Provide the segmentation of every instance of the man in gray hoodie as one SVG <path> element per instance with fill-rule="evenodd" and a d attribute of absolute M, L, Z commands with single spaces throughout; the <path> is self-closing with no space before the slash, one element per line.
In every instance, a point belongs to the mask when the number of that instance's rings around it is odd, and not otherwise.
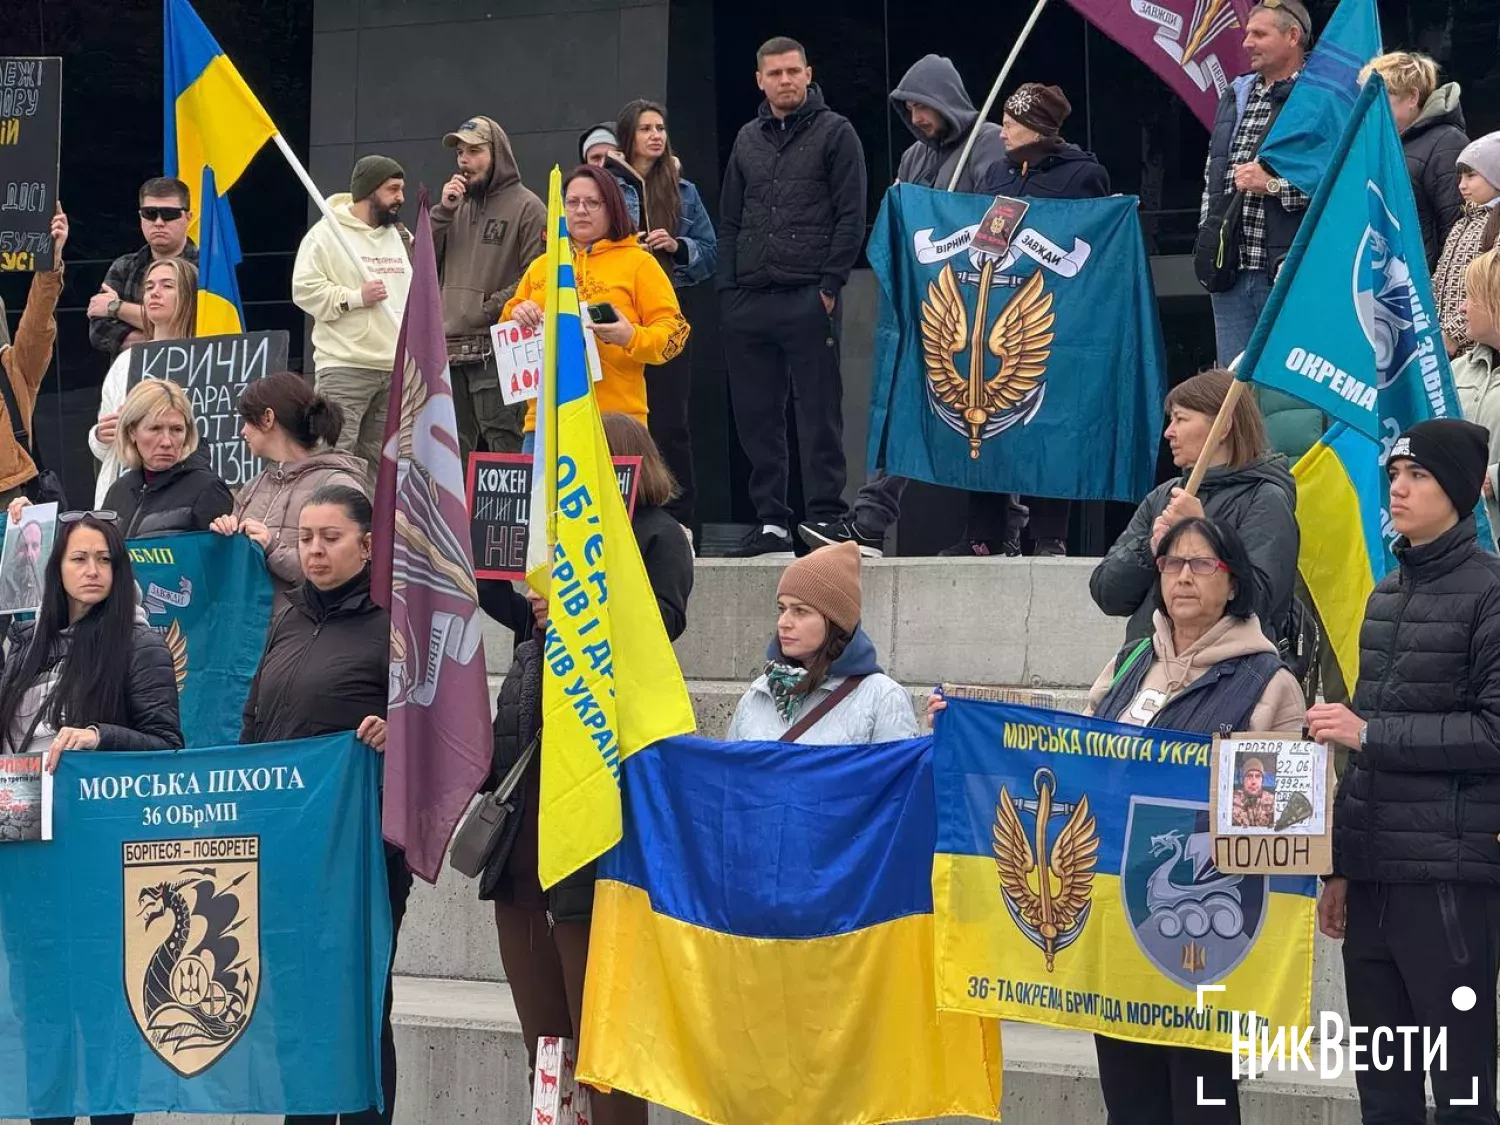
<path fill-rule="evenodd" d="M 891 105 L 917 139 L 904 153 L 898 167 L 897 182 L 946 190 L 967 140 L 979 116 L 953 63 L 946 57 L 929 53 L 913 64 L 890 94 Z M 798 530 L 803 541 L 813 547 L 848 541 L 856 542 L 864 557 L 881 557 L 886 533 L 899 516 L 906 479 L 878 472 L 858 491 L 852 519 L 802 523 Z M 1004 161 L 1005 146 L 999 125 L 986 121 L 979 124 L 977 137 L 954 190 L 974 193 L 992 165 Z"/>

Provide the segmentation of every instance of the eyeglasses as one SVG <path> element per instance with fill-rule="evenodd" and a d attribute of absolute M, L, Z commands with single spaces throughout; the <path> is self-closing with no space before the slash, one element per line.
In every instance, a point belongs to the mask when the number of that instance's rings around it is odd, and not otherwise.
<path fill-rule="evenodd" d="M 593 213 L 599 211 L 603 206 L 603 200 L 587 198 L 569 198 L 564 200 L 564 208 L 569 211 L 582 211 L 586 213 Z"/>
<path fill-rule="evenodd" d="M 164 207 L 148 206 L 139 208 L 140 217 L 153 223 L 157 221 L 172 222 L 178 220 L 186 213 L 186 209 L 181 207 Z"/>
<path fill-rule="evenodd" d="M 1175 556 L 1164 556 L 1156 559 L 1157 570 L 1166 575 L 1178 575 L 1186 566 L 1195 576 L 1206 577 L 1220 570 L 1230 573 L 1230 567 L 1221 560 L 1215 558 L 1199 557 L 1187 558 Z"/>
<path fill-rule="evenodd" d="M 110 510 L 73 510 L 58 514 L 57 518 L 60 523 L 72 523 L 77 522 L 87 517 L 103 522 L 114 523 L 117 519 L 117 512 Z"/>

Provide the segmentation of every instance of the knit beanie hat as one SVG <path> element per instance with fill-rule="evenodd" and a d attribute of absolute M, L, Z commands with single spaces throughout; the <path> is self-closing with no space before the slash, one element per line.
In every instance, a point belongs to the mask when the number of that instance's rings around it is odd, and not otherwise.
<path fill-rule="evenodd" d="M 1388 462 L 1403 459 L 1413 460 L 1430 472 L 1447 495 L 1461 519 L 1467 517 L 1477 505 L 1488 462 L 1488 429 L 1463 419 L 1428 419 L 1411 427 L 1393 444 Z"/>
<path fill-rule="evenodd" d="M 1492 187 L 1500 191 L 1500 131 L 1490 133 L 1475 140 L 1462 150 L 1457 161 L 1457 165 L 1471 169 L 1489 182 Z"/>
<path fill-rule="evenodd" d="M 609 123 L 601 123 L 592 127 L 580 136 L 580 159 L 585 159 L 589 149 L 599 144 L 606 144 L 613 148 L 618 148 L 618 142 L 613 125 Z"/>
<path fill-rule="evenodd" d="M 861 612 L 860 550 L 855 542 L 850 541 L 822 547 L 795 561 L 784 571 L 777 589 L 778 597 L 789 596 L 809 605 L 845 632 L 852 634 L 859 624 Z"/>
<path fill-rule="evenodd" d="M 1059 135 L 1064 120 L 1071 114 L 1071 105 L 1059 86 L 1046 86 L 1039 83 L 1025 83 L 1012 93 L 1005 103 L 1004 112 L 1019 123 L 1045 137 Z"/>
<path fill-rule="evenodd" d="M 372 154 L 362 157 L 356 162 L 351 176 L 350 191 L 354 202 L 358 202 L 370 196 L 386 181 L 393 178 L 404 178 L 404 172 L 400 164 L 393 159 L 385 156 Z"/>

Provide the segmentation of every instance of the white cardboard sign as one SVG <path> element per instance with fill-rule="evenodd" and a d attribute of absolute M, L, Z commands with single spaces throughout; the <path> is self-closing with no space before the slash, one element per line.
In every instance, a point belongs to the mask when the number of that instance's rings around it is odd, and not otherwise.
<path fill-rule="evenodd" d="M 513 321 L 502 321 L 491 327 L 495 365 L 504 402 L 509 405 L 536 399 L 541 382 L 543 361 L 543 327 L 526 328 Z M 591 331 L 584 329 L 586 355 L 594 382 L 602 380 L 602 368 L 599 358 L 596 339 Z"/>

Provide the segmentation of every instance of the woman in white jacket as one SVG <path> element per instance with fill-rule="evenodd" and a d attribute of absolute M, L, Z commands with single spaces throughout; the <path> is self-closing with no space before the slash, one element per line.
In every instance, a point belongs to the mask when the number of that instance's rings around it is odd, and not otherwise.
<path fill-rule="evenodd" d="M 861 600 L 860 551 L 852 541 L 819 549 L 792 563 L 782 575 L 777 592 L 777 630 L 769 645 L 766 669 L 740 700 L 726 735 L 729 740 L 788 741 L 817 745 L 872 744 L 917 737 L 919 732 L 910 697 L 904 688 L 880 671 L 873 644 L 859 625 Z M 794 739 L 785 737 L 800 725 L 804 727 Z"/>
<path fill-rule="evenodd" d="M 143 285 L 144 332 L 148 341 L 161 341 L 193 337 L 196 333 L 197 267 L 181 258 L 169 258 L 157 262 L 148 269 Z M 126 397 L 131 351 L 126 347 L 114 360 L 103 383 L 97 423 L 88 433 L 89 446 L 100 464 L 94 507 L 102 508 L 105 495 L 124 469 L 116 443 L 119 413 Z"/>
<path fill-rule="evenodd" d="M 1452 360 L 1452 374 L 1456 392 L 1464 418 L 1489 430 L 1489 453 L 1482 493 L 1493 536 L 1500 535 L 1500 422 L 1500 341 L 1500 250 L 1491 250 L 1475 258 L 1466 272 L 1466 298 L 1463 307 L 1473 348 Z"/>

